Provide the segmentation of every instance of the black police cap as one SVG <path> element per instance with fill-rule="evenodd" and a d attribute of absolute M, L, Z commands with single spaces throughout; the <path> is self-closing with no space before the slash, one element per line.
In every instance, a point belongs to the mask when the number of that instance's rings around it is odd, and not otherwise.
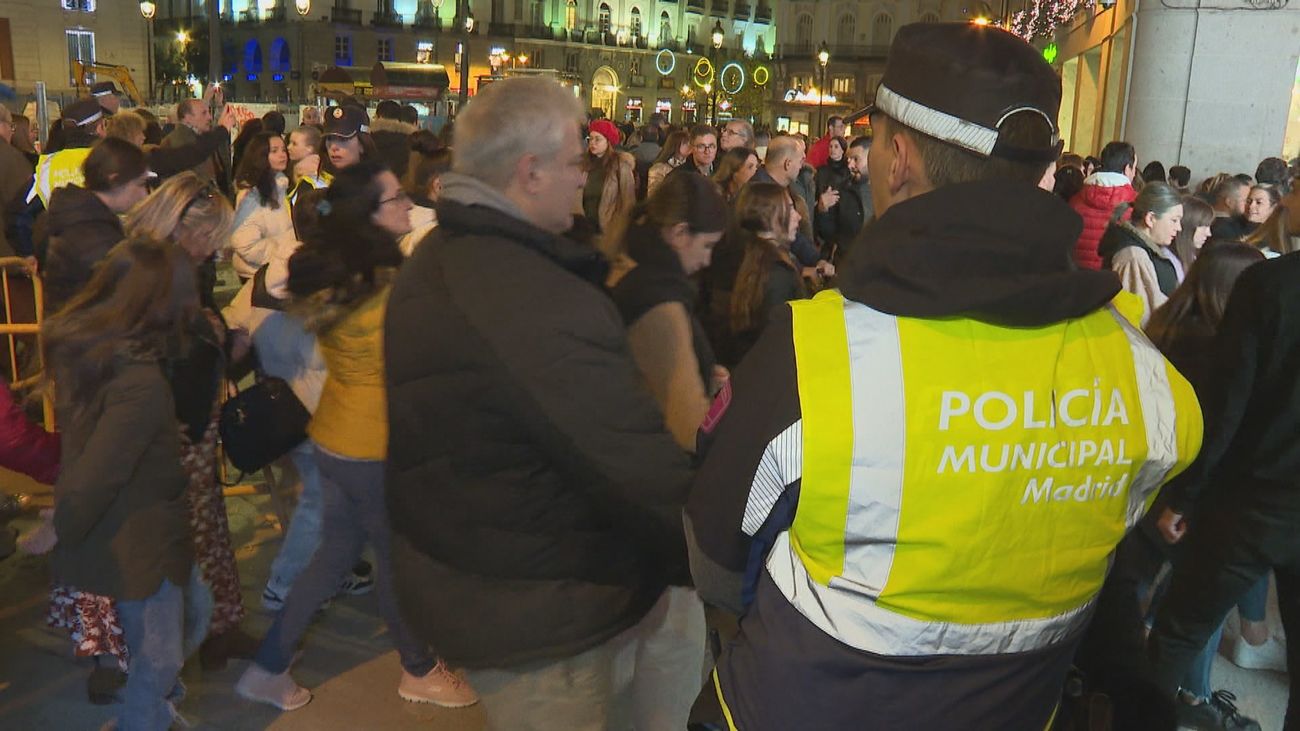
<path fill-rule="evenodd" d="M 981 155 L 1030 162 L 1049 162 L 1056 159 L 1061 149 L 1057 120 L 1062 96 L 1060 79 L 1040 53 L 1022 39 L 999 28 L 968 23 L 920 23 L 903 26 L 895 36 L 873 105 L 856 114 L 855 119 L 878 111 L 910 128 Z M 1047 146 L 1032 148 L 1018 147 L 999 140 L 999 131 L 1007 119 L 1019 113 L 1041 114 L 1053 132 Z"/>

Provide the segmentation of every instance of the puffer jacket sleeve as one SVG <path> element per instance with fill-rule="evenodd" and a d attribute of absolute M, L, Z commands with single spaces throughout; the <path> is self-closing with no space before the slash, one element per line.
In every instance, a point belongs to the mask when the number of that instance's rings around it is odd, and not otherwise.
<path fill-rule="evenodd" d="M 297 239 L 291 225 L 276 226 L 277 219 L 289 216 L 287 201 L 281 200 L 277 209 L 262 205 L 261 197 L 254 188 L 241 192 L 237 207 L 235 227 L 230 239 L 230 247 L 235 256 L 233 263 L 237 273 L 244 278 L 251 277 L 262 265 L 266 264 L 272 253 L 279 247 Z"/>

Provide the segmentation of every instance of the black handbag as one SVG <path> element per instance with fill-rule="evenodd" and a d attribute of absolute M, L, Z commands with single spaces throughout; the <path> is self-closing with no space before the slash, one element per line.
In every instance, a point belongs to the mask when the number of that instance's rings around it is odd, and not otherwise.
<path fill-rule="evenodd" d="M 257 471 L 286 454 L 307 439 L 306 428 L 311 415 L 285 381 L 276 377 L 265 377 L 228 400 L 222 407 L 219 429 L 226 456 L 234 466 L 245 473 Z"/>

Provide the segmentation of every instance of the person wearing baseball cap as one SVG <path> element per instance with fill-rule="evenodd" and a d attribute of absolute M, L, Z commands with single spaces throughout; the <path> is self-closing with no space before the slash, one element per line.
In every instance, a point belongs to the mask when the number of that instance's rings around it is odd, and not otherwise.
<path fill-rule="evenodd" d="M 90 89 L 90 94 L 91 98 L 95 99 L 104 112 L 106 116 L 111 116 L 117 113 L 120 107 L 120 98 L 118 95 L 118 90 L 114 82 L 105 80 L 94 84 Z"/>
<path fill-rule="evenodd" d="M 1068 672 L 1117 546 L 1162 484 L 1187 466 L 1200 448 L 1201 416 L 1191 387 L 1138 330 L 1134 302 L 1109 272 L 1077 271 L 1070 259 L 1081 221 L 1064 202 L 1036 185 L 1059 154 L 1060 79 L 1034 48 L 1005 30 L 971 24 L 911 24 L 898 30 L 869 115 L 875 135 L 868 162 L 876 221 L 865 228 L 839 270 L 839 288 L 788 306 L 768 326 L 700 428 L 702 462 L 686 509 L 695 583 L 705 600 L 743 614 L 739 634 L 723 650 L 696 713 L 731 729 L 1046 729 L 1056 713 Z"/>
<path fill-rule="evenodd" d="M 327 158 L 333 173 L 366 159 L 374 157 L 379 153 L 370 132 L 370 119 L 364 108 L 352 102 L 325 109 L 324 117 L 323 157 Z"/>
<path fill-rule="evenodd" d="M 54 127 L 57 133 L 50 136 L 49 151 L 39 157 L 31 183 L 20 210 L 15 214 L 10 243 L 18 255 L 26 257 L 36 253 L 35 229 L 37 216 L 48 209 L 53 191 L 71 184 L 84 185 L 83 164 L 90 154 L 92 146 L 104 137 L 104 112 L 94 98 L 82 98 L 70 104 L 62 110 L 62 117 Z"/>

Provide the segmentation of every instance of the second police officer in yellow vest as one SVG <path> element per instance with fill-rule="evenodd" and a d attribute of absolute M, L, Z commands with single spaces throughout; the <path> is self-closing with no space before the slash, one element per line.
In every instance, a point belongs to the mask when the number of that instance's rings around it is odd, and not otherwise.
<path fill-rule="evenodd" d="M 964 24 L 917 24 L 899 29 L 870 115 L 874 136 L 869 167 L 877 221 L 868 226 L 841 272 L 841 289 L 789 305 L 734 374 L 729 403 L 719 402 L 701 437 L 705 457 L 687 510 L 697 584 L 707 600 L 745 612 L 738 636 L 724 649 L 712 678 L 719 713 L 731 729 L 1044 729 L 1057 708 L 1066 675 L 1117 545 L 1165 482 L 1197 456 L 1202 418 L 1191 387 L 1137 329 L 1141 311 L 1110 272 L 1077 271 L 1069 259 L 1081 222 L 1066 204 L 1035 186 L 1061 150 L 1056 125 L 1061 96 L 1060 78 L 1032 47 L 1001 29 Z"/>

